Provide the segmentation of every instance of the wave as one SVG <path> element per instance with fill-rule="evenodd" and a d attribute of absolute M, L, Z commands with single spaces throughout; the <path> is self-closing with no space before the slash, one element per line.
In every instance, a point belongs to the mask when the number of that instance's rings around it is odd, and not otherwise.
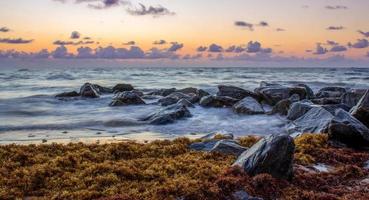
<path fill-rule="evenodd" d="M 52 75 L 46 78 L 48 80 L 75 80 L 75 79 L 72 75 L 65 73 L 61 74 Z"/>

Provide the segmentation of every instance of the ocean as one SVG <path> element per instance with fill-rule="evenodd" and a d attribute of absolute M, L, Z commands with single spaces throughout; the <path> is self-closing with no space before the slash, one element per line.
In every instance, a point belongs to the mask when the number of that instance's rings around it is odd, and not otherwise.
<path fill-rule="evenodd" d="M 253 91 L 263 81 L 288 85 L 299 83 L 304 83 L 308 85 L 315 91 L 327 86 L 339 86 L 349 88 L 369 88 L 369 69 L 359 68 L 217 68 L 162 68 L 158 67 L 152 68 L 67 68 L 46 68 L 8 69 L 0 69 L 0 144 L 37 142 L 42 141 L 84 141 L 90 138 L 110 138 L 114 140 L 129 139 L 137 140 L 170 139 L 182 136 L 196 138 L 211 133 L 231 133 L 236 136 L 249 135 L 262 135 L 283 132 L 287 121 L 283 116 L 275 115 L 240 115 L 233 113 L 230 108 L 203 108 L 197 105 L 193 108 L 189 108 L 193 116 L 167 125 L 148 125 L 133 123 L 139 118 L 160 109 L 160 105 L 149 105 L 114 107 L 108 106 L 114 94 L 104 95 L 96 99 L 84 99 L 63 101 L 53 97 L 58 93 L 77 90 L 86 82 L 111 87 L 118 83 L 128 83 L 145 92 L 154 89 L 195 87 L 216 94 L 218 85 L 232 85 Z"/>

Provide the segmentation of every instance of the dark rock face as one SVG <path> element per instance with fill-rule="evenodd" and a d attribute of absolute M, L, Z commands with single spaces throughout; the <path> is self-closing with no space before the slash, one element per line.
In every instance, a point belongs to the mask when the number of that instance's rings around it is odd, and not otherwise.
<path fill-rule="evenodd" d="M 231 107 L 239 101 L 240 100 L 229 97 L 225 96 L 220 96 L 208 95 L 210 96 L 206 96 L 201 99 L 199 104 L 204 107 Z"/>
<path fill-rule="evenodd" d="M 360 121 L 367 127 L 369 127 L 369 90 L 366 91 L 366 92 L 359 101 L 355 107 L 354 106 L 350 112 L 354 117 Z"/>
<path fill-rule="evenodd" d="M 258 97 L 255 93 L 238 87 L 232 86 L 223 85 L 219 85 L 218 88 L 217 96 L 226 96 L 231 97 L 235 99 L 239 99 L 240 100 L 246 97 L 252 97 L 256 99 L 258 99 Z"/>
<path fill-rule="evenodd" d="M 307 99 L 313 99 L 315 96 L 313 91 L 308 85 L 300 83 L 301 84 L 297 84 L 298 87 L 304 87 L 306 91 Z"/>
<path fill-rule="evenodd" d="M 191 93 L 189 95 L 179 92 L 175 92 L 167 96 L 160 99 L 159 100 L 158 102 L 163 106 L 167 106 L 170 105 L 175 104 L 182 99 L 184 99 L 192 103 L 192 102 L 196 102 L 196 98 L 195 94 Z"/>
<path fill-rule="evenodd" d="M 316 104 L 322 105 L 329 104 L 339 104 L 341 101 L 341 97 L 327 97 L 323 98 L 319 98 L 313 99 L 311 101 Z"/>
<path fill-rule="evenodd" d="M 267 103 L 274 106 L 275 104 L 284 99 L 286 99 L 295 94 L 299 95 L 300 99 L 305 99 L 307 95 L 307 91 L 306 91 L 305 87 L 286 87 L 281 85 L 275 84 L 269 84 L 263 83 L 262 82 L 261 87 L 255 89 L 255 93 L 256 93 Z"/>
<path fill-rule="evenodd" d="M 357 148 L 369 148 L 369 129 L 363 124 L 358 120 L 353 117 L 347 112 L 341 109 L 335 111 L 335 116 L 328 126 L 329 139 L 335 141 L 342 143 L 350 147 Z"/>
<path fill-rule="evenodd" d="M 236 141 L 227 139 L 220 140 L 216 140 L 212 139 L 214 140 L 209 140 L 207 141 L 194 143 L 189 146 L 190 149 L 198 151 L 217 152 L 225 154 L 229 154 L 238 156 L 247 149 L 247 148 L 240 146 Z"/>
<path fill-rule="evenodd" d="M 191 102 L 185 99 L 182 99 L 178 101 L 177 104 L 183 105 L 187 107 L 191 107 L 191 108 L 195 107 Z"/>
<path fill-rule="evenodd" d="M 117 93 L 110 104 L 110 106 L 119 106 L 134 105 L 145 104 L 145 102 L 141 99 L 139 95 L 132 91 L 124 91 L 126 92 Z"/>
<path fill-rule="evenodd" d="M 360 89 L 355 89 L 351 90 L 342 95 L 341 99 L 341 103 L 344 104 L 345 104 L 351 108 L 355 106 L 360 100 L 363 96 L 365 94 L 366 90 Z"/>
<path fill-rule="evenodd" d="M 233 165 L 241 167 L 244 171 L 251 175 L 256 175 L 262 173 L 267 173 L 271 175 L 276 178 L 287 179 L 291 179 L 293 176 L 293 156 L 295 148 L 293 138 L 287 135 L 270 135 L 265 137 L 258 142 L 249 149 L 241 154 Z"/>
<path fill-rule="evenodd" d="M 233 105 L 233 111 L 240 114 L 264 114 L 265 112 L 263 108 L 258 101 L 251 97 L 245 97 L 245 98 Z"/>
<path fill-rule="evenodd" d="M 341 87 L 325 87 L 321 89 L 320 89 L 316 95 L 315 94 L 316 98 L 325 98 L 338 97 L 340 98 L 345 92 L 346 94 L 346 89 Z"/>
<path fill-rule="evenodd" d="M 232 140 L 234 139 L 234 135 L 230 133 L 221 133 L 223 134 L 217 133 L 211 133 L 206 135 L 200 138 L 203 139 L 212 140 L 217 139 L 214 137 L 219 136 L 221 136 L 221 138 L 226 139 Z"/>
<path fill-rule="evenodd" d="M 164 96 L 164 97 L 169 95 L 173 93 L 174 92 L 176 92 L 176 88 L 171 88 L 167 89 L 162 89 L 156 90 L 152 92 L 150 92 L 146 95 L 155 95 Z"/>
<path fill-rule="evenodd" d="M 270 113 L 271 114 L 278 114 L 276 113 L 283 115 L 287 115 L 289 110 L 292 103 L 299 101 L 299 95 L 295 94 L 293 94 L 290 98 L 286 99 L 284 99 L 280 101 L 275 105 Z"/>
<path fill-rule="evenodd" d="M 81 88 L 80 90 L 80 94 L 82 97 L 91 98 L 96 98 L 100 97 L 100 95 L 97 88 L 94 87 L 94 85 L 89 83 L 85 83 Z"/>
<path fill-rule="evenodd" d="M 157 112 L 153 113 L 146 117 L 140 120 L 143 121 L 147 121 L 151 124 L 158 125 L 162 125 L 172 123 L 176 121 L 177 120 L 185 118 L 190 117 L 192 116 L 190 112 L 185 105 L 175 104 L 170 106 L 169 106 L 162 109 Z"/>
<path fill-rule="evenodd" d="M 73 91 L 71 92 L 67 92 L 61 93 L 56 95 L 55 97 L 59 98 L 68 97 L 76 97 L 80 96 L 79 93 L 75 92 L 77 91 Z"/>
<path fill-rule="evenodd" d="M 186 88 L 182 89 L 176 91 L 179 92 L 180 92 L 188 95 L 193 94 L 196 96 L 197 96 L 198 102 L 202 97 L 210 95 L 209 94 L 209 93 L 201 89 L 200 89 L 189 87 L 190 88 Z"/>
<path fill-rule="evenodd" d="M 134 87 L 132 85 L 128 84 L 118 84 L 114 86 L 112 90 L 115 92 L 119 92 L 130 91 L 134 90 Z"/>
<path fill-rule="evenodd" d="M 93 84 L 93 86 L 97 89 L 99 93 L 113 93 L 113 89 L 101 86 L 97 84 Z"/>

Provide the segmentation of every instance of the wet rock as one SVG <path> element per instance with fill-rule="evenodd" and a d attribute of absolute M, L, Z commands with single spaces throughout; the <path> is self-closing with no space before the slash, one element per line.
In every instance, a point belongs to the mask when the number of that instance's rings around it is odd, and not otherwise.
<path fill-rule="evenodd" d="M 164 96 L 164 97 L 169 95 L 173 93 L 174 92 L 176 92 L 176 88 L 171 88 L 167 89 L 162 89 L 156 90 L 152 92 L 150 92 L 146 95 L 155 95 Z"/>
<path fill-rule="evenodd" d="M 181 105 L 183 105 L 187 107 L 191 107 L 191 108 L 195 107 L 191 102 L 185 99 L 182 99 L 177 102 L 177 103 Z"/>
<path fill-rule="evenodd" d="M 366 92 L 359 101 L 355 107 L 354 106 L 350 112 L 354 117 L 360 121 L 369 128 L 369 90 L 366 91 Z"/>
<path fill-rule="evenodd" d="M 190 117 L 192 116 L 190 112 L 185 105 L 175 104 L 164 108 L 152 114 L 140 120 L 142 121 L 146 121 L 150 123 L 150 124 L 159 125 L 167 124 L 175 122 L 177 120 L 185 118 Z"/>
<path fill-rule="evenodd" d="M 320 98 L 312 99 L 311 101 L 316 104 L 322 105 L 329 104 L 340 104 L 341 100 L 341 97 L 328 97 L 324 98 Z"/>
<path fill-rule="evenodd" d="M 219 140 L 210 151 L 211 152 L 217 152 L 225 154 L 229 154 L 237 156 L 241 155 L 241 153 L 248 149 L 238 144 L 233 140 Z"/>
<path fill-rule="evenodd" d="M 77 97 L 81 95 L 75 91 L 71 91 L 73 92 L 64 92 L 56 95 L 55 97 L 59 98 L 72 97 Z"/>
<path fill-rule="evenodd" d="M 231 107 L 239 101 L 238 99 L 235 99 L 231 97 L 223 96 L 207 95 L 209 96 L 206 96 L 201 99 L 199 104 L 204 107 Z"/>
<path fill-rule="evenodd" d="M 291 179 L 293 176 L 293 156 L 295 148 L 293 138 L 287 135 L 270 135 L 265 137 L 258 142 L 249 149 L 241 154 L 233 165 L 241 167 L 245 172 L 253 176 L 258 174 L 265 173 L 271 174 L 275 178 L 287 179 Z"/>
<path fill-rule="evenodd" d="M 253 197 L 248 194 L 245 190 L 241 190 L 237 191 L 232 194 L 232 198 L 229 199 L 236 200 L 264 200 L 261 198 L 257 197 Z"/>
<path fill-rule="evenodd" d="M 205 151 L 209 152 L 215 145 L 218 141 L 219 140 L 208 140 L 201 142 L 197 142 L 190 144 L 189 148 L 196 151 Z"/>
<path fill-rule="evenodd" d="M 145 104 L 145 103 L 141 98 L 141 97 L 134 92 L 132 91 L 124 91 L 126 92 L 121 92 L 116 94 L 116 96 L 115 96 L 110 104 L 110 106 L 121 106 L 132 105 L 136 105 Z"/>
<path fill-rule="evenodd" d="M 311 99 L 315 98 L 314 92 L 313 91 L 309 86 L 305 84 L 300 83 L 296 85 L 296 86 L 300 87 L 304 87 L 306 91 L 307 99 Z"/>
<path fill-rule="evenodd" d="M 97 88 L 94 87 L 94 85 L 89 83 L 85 83 L 81 88 L 80 90 L 80 94 L 82 97 L 91 98 L 96 98 L 100 97 L 100 95 Z"/>
<path fill-rule="evenodd" d="M 218 88 L 217 96 L 226 96 L 241 100 L 242 99 L 246 97 L 252 97 L 256 99 L 258 99 L 258 97 L 255 93 L 238 87 L 225 85 L 219 85 Z"/>
<path fill-rule="evenodd" d="M 316 95 L 315 94 L 316 98 L 327 98 L 338 97 L 340 98 L 345 92 L 346 94 L 346 89 L 341 87 L 325 87 L 321 89 L 320 89 Z"/>
<path fill-rule="evenodd" d="M 188 88 L 181 89 L 176 91 L 179 92 L 189 95 L 189 94 L 193 94 L 198 97 L 198 99 L 199 101 L 202 97 L 210 95 L 209 94 L 209 93 L 201 89 L 200 89 L 190 87 Z"/>
<path fill-rule="evenodd" d="M 111 89 L 115 92 L 119 92 L 130 91 L 134 90 L 134 87 L 132 85 L 128 84 L 118 84 L 116 85 Z"/>
<path fill-rule="evenodd" d="M 245 97 L 245 98 L 233 105 L 233 111 L 240 114 L 264 114 L 265 112 L 263 108 L 258 101 L 251 97 Z"/>
<path fill-rule="evenodd" d="M 275 84 L 269 84 L 263 83 L 265 84 L 261 84 L 261 87 L 255 89 L 255 93 L 259 95 L 262 99 L 264 101 L 270 105 L 274 105 L 280 101 L 288 98 L 295 94 L 299 95 L 300 99 L 305 99 L 307 95 L 307 90 L 303 87 L 286 87 L 281 85 Z"/>
<path fill-rule="evenodd" d="M 189 95 L 179 92 L 175 92 L 167 96 L 160 99 L 159 100 L 158 102 L 163 106 L 167 106 L 169 105 L 176 104 L 179 100 L 184 99 L 192 103 L 192 102 L 196 102 L 196 98 L 195 94 L 191 93 Z"/>
<path fill-rule="evenodd" d="M 211 133 L 206 135 L 200 138 L 203 139 L 218 139 L 216 138 L 228 139 L 232 140 L 234 139 L 234 135 L 230 133 Z"/>
<path fill-rule="evenodd" d="M 341 109 L 335 111 L 335 116 L 328 126 L 328 134 L 330 140 L 339 142 L 344 144 L 350 147 L 357 148 L 369 148 L 369 129 L 365 125 L 355 118 L 353 117 L 347 112 Z"/>
<path fill-rule="evenodd" d="M 360 89 L 354 89 L 345 93 L 341 98 L 341 103 L 344 104 L 345 104 L 351 108 L 355 106 L 360 100 L 363 96 L 365 94 L 366 90 Z"/>
<path fill-rule="evenodd" d="M 349 112 L 350 108 L 347 105 L 343 104 L 328 104 L 326 105 L 321 105 L 321 108 L 322 107 L 328 111 L 333 114 L 335 114 L 335 111 L 339 109 L 341 109 L 347 112 Z M 320 105 L 316 105 L 316 106 L 320 106 Z"/>
<path fill-rule="evenodd" d="M 101 86 L 97 84 L 93 84 L 94 88 L 96 88 L 99 93 L 113 93 L 113 89 L 106 87 Z"/>
<path fill-rule="evenodd" d="M 271 114 L 277 114 L 277 113 L 281 115 L 287 115 L 289 110 L 292 103 L 300 101 L 299 100 L 299 95 L 295 94 L 293 94 L 290 98 L 286 99 L 280 101 L 275 105 L 270 113 Z"/>

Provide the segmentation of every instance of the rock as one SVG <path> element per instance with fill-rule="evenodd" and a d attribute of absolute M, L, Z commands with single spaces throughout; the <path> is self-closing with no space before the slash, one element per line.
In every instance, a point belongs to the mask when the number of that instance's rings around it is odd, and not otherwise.
<path fill-rule="evenodd" d="M 226 96 L 231 97 L 235 99 L 239 99 L 240 100 L 246 97 L 252 97 L 256 99 L 258 99 L 258 97 L 255 93 L 238 87 L 232 86 L 223 85 L 219 85 L 218 88 L 217 96 Z"/>
<path fill-rule="evenodd" d="M 190 87 L 188 88 L 181 89 L 176 91 L 179 92 L 189 95 L 190 94 L 195 94 L 198 98 L 199 101 L 202 97 L 210 95 L 209 94 L 209 93 L 201 89 L 200 89 Z"/>
<path fill-rule="evenodd" d="M 134 87 L 132 85 L 128 84 L 118 84 L 114 86 L 112 90 L 115 92 L 119 92 L 130 91 L 134 90 Z"/>
<path fill-rule="evenodd" d="M 357 148 L 369 148 L 369 129 L 365 125 L 355 118 L 353 117 L 347 112 L 341 109 L 335 110 L 335 116 L 328 126 L 328 134 L 330 140 L 339 142 L 344 144 L 350 147 Z"/>
<path fill-rule="evenodd" d="M 192 116 L 190 112 L 185 105 L 175 104 L 169 106 L 162 109 L 157 112 L 151 114 L 147 117 L 146 117 L 140 120 L 143 121 L 147 121 L 151 124 L 158 125 L 162 125 L 175 122 L 177 120 L 184 118 L 190 117 Z"/>
<path fill-rule="evenodd" d="M 347 105 L 343 104 L 328 104 L 326 105 L 321 105 L 321 107 L 322 107 L 328 111 L 333 114 L 335 114 L 335 111 L 339 109 L 346 110 L 344 111 L 349 112 L 350 108 Z M 317 106 L 319 106 L 318 104 Z"/>
<path fill-rule="evenodd" d="M 240 114 L 264 114 L 265 112 L 263 108 L 258 101 L 251 97 L 245 97 L 245 98 L 233 105 L 233 111 Z"/>
<path fill-rule="evenodd" d="M 307 95 L 307 90 L 303 87 L 286 87 L 281 85 L 275 84 L 261 84 L 261 87 L 255 89 L 255 93 L 259 95 L 262 99 L 264 101 L 270 105 L 274 105 L 280 101 L 288 98 L 294 94 L 298 94 L 300 98 L 301 99 L 305 99 Z"/>
<path fill-rule="evenodd" d="M 325 97 L 327 98 L 323 98 L 311 99 L 311 100 L 313 103 L 321 105 L 328 104 L 340 104 L 341 100 L 341 97 Z"/>
<path fill-rule="evenodd" d="M 71 92 L 64 92 L 56 95 L 55 97 L 59 98 L 68 97 L 75 97 L 80 96 L 79 93 L 75 92 L 77 91 L 73 91 Z"/>
<path fill-rule="evenodd" d="M 239 101 L 238 99 L 235 99 L 231 97 L 223 96 L 219 96 L 210 95 L 206 96 L 201 99 L 199 104 L 204 107 L 231 107 Z"/>
<path fill-rule="evenodd" d="M 335 116 L 322 107 L 312 107 L 303 115 L 299 118 L 292 122 L 287 126 L 287 132 L 292 135 L 296 136 L 303 133 L 327 133 L 327 129 L 330 123 L 334 117 Z"/>
<path fill-rule="evenodd" d="M 207 139 L 216 140 L 217 138 L 228 139 L 232 140 L 234 139 L 234 135 L 230 133 L 211 133 L 206 135 L 200 138 L 203 139 Z"/>
<path fill-rule="evenodd" d="M 179 92 L 175 92 L 167 96 L 160 99 L 159 100 L 158 102 L 163 106 L 167 106 L 169 105 L 176 104 L 179 100 L 184 99 L 192 103 L 192 102 L 196 102 L 196 98 L 195 94 L 191 93 L 189 95 Z"/>
<path fill-rule="evenodd" d="M 307 99 L 313 99 L 315 96 L 313 91 L 309 86 L 305 84 L 300 83 L 296 85 L 299 87 L 304 87 L 306 91 Z"/>
<path fill-rule="evenodd" d="M 229 154 L 233 155 L 238 156 L 243 152 L 248 149 L 238 144 L 233 140 L 219 140 L 210 151 L 211 152 L 217 152 L 225 154 Z"/>
<path fill-rule="evenodd" d="M 350 91 L 349 91 L 342 95 L 341 99 L 341 103 L 344 104 L 345 104 L 351 108 L 355 106 L 363 96 L 365 94 L 366 90 L 358 89 L 354 89 Z"/>
<path fill-rule="evenodd" d="M 83 97 L 92 98 L 96 98 L 100 97 L 100 95 L 97 88 L 96 88 L 92 85 L 94 84 L 86 83 L 81 87 L 80 91 L 80 95 Z"/>
<path fill-rule="evenodd" d="M 270 135 L 265 137 L 258 142 L 249 149 L 241 154 L 233 165 L 234 166 L 238 166 L 251 176 L 263 173 L 267 173 L 271 175 L 276 178 L 284 179 L 288 179 L 290 180 L 293 176 L 293 156 L 295 148 L 294 142 L 293 138 L 287 135 Z"/>
<path fill-rule="evenodd" d="M 93 84 L 94 88 L 96 88 L 97 89 L 99 93 L 113 93 L 113 89 L 106 87 L 101 86 L 97 84 Z"/>
<path fill-rule="evenodd" d="M 321 89 L 320 89 L 316 95 L 315 94 L 316 98 L 325 98 L 338 97 L 340 98 L 345 92 L 346 94 L 346 89 L 341 87 L 325 87 Z"/>
<path fill-rule="evenodd" d="M 280 101 L 275 105 L 270 113 L 271 114 L 278 114 L 276 113 L 283 115 L 287 115 L 289 110 L 292 103 L 300 101 L 299 100 L 299 95 L 295 94 L 293 94 L 290 98 L 286 99 Z"/>
<path fill-rule="evenodd" d="M 152 92 L 150 92 L 146 95 L 155 95 L 164 96 L 164 97 L 169 95 L 173 93 L 174 92 L 176 92 L 176 88 L 171 88 L 167 89 L 162 89 L 156 90 Z"/>
<path fill-rule="evenodd" d="M 236 200 L 264 200 L 261 198 L 257 197 L 253 197 L 248 194 L 245 190 L 239 190 L 233 193 L 232 194 L 232 198 L 229 199 Z"/>
<path fill-rule="evenodd" d="M 191 108 L 195 107 L 191 102 L 185 99 L 182 99 L 177 102 L 177 103 L 181 105 L 183 105 L 187 107 L 191 107 Z"/>
<path fill-rule="evenodd" d="M 369 90 L 366 91 L 366 92 L 359 101 L 355 107 L 354 106 L 350 112 L 355 118 L 362 122 L 365 126 L 369 128 Z"/>
<path fill-rule="evenodd" d="M 311 101 L 307 100 L 301 100 L 303 101 L 296 102 L 292 104 L 289 110 L 287 115 L 287 119 L 292 120 L 294 120 L 302 116 L 306 113 L 312 108 L 314 104 Z"/>
<path fill-rule="evenodd" d="M 196 151 L 204 151 L 209 152 L 215 145 L 218 141 L 219 140 L 208 140 L 206 141 L 200 142 L 196 142 L 189 145 L 189 148 Z"/>
<path fill-rule="evenodd" d="M 119 106 L 132 105 L 136 105 L 145 104 L 145 102 L 141 99 L 139 95 L 132 91 L 124 91 L 126 92 L 121 92 L 116 94 L 116 96 L 115 96 L 110 104 L 110 106 Z"/>

